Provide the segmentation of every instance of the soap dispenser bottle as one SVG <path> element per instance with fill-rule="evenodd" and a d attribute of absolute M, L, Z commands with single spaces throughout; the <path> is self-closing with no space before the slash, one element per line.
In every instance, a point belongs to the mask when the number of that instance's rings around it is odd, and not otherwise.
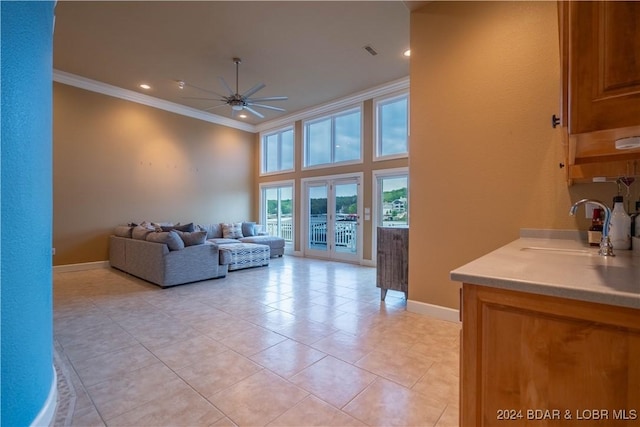
<path fill-rule="evenodd" d="M 614 249 L 619 250 L 629 250 L 631 246 L 631 238 L 630 234 L 631 230 L 631 219 L 624 209 L 623 198 L 622 196 L 616 196 L 614 199 L 614 208 L 611 215 L 610 228 L 609 236 Z"/>

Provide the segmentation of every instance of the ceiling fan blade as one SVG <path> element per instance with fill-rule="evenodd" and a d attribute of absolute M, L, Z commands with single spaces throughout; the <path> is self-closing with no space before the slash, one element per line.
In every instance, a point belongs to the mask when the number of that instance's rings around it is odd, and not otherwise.
<path fill-rule="evenodd" d="M 210 100 L 208 101 L 214 100 L 218 101 L 225 102 L 225 99 L 212 98 L 198 97 L 182 97 L 182 99 L 201 100 Z"/>
<path fill-rule="evenodd" d="M 247 105 L 252 106 L 264 108 L 273 110 L 278 111 L 285 112 L 286 110 L 282 108 L 268 105 L 255 103 L 251 102 L 247 102 Z"/>
<path fill-rule="evenodd" d="M 235 95 L 234 91 L 231 88 L 222 77 L 218 77 L 218 78 L 221 83 L 227 90 L 231 96 Z"/>
<path fill-rule="evenodd" d="M 224 96 L 219 94 L 219 93 L 209 90 L 187 83 L 185 83 L 185 86 L 194 88 L 201 91 L 205 92 L 210 93 L 220 98 L 224 98 Z"/>
<path fill-rule="evenodd" d="M 263 115 L 257 111 L 252 108 L 248 106 L 245 106 L 244 109 L 250 112 L 260 118 L 264 118 L 264 115 Z"/>
<path fill-rule="evenodd" d="M 248 99 L 245 101 L 254 102 L 275 101 L 281 101 L 288 100 L 288 96 L 270 96 L 272 97 L 268 97 L 256 98 Z"/>
<path fill-rule="evenodd" d="M 204 111 L 208 111 L 221 107 L 228 105 L 226 104 L 220 104 L 215 106 L 209 107 L 204 109 Z"/>
<path fill-rule="evenodd" d="M 253 94 L 266 87 L 266 85 L 262 83 L 259 83 L 254 86 L 241 95 L 244 98 L 250 97 Z"/>

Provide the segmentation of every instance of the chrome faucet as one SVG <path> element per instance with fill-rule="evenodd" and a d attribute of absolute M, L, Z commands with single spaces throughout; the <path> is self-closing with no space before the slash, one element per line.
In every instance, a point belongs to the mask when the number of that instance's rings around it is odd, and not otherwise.
<path fill-rule="evenodd" d="M 600 207 L 604 210 L 605 214 L 604 224 L 603 225 L 602 236 L 600 244 L 600 248 L 598 254 L 602 256 L 615 256 L 613 252 L 613 246 L 610 240 L 609 235 L 611 212 L 610 208 L 603 203 L 599 201 L 585 198 L 573 204 L 569 212 L 573 217 L 576 213 L 579 206 L 586 203 L 591 203 L 596 205 Z"/>

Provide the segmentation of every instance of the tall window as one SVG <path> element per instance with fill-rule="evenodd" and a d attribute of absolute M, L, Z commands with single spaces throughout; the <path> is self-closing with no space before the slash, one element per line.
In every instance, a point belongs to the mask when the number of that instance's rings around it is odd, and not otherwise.
<path fill-rule="evenodd" d="M 278 236 L 284 238 L 287 243 L 293 243 L 293 220 L 294 198 L 293 181 L 284 182 L 265 185 L 261 185 L 261 223 L 265 225 L 266 231 L 271 235 Z"/>
<path fill-rule="evenodd" d="M 320 165 L 361 161 L 361 108 L 359 107 L 326 117 L 306 122 L 304 126 L 305 167 L 312 167 Z"/>
<path fill-rule="evenodd" d="M 294 168 L 294 133 L 293 128 L 289 128 L 262 135 L 261 154 L 261 173 L 266 174 L 287 171 L 292 171 Z"/>
<path fill-rule="evenodd" d="M 405 167 L 400 169 L 381 171 L 375 171 L 374 174 L 377 191 L 376 200 L 376 222 L 378 226 L 393 227 L 404 227 L 409 225 L 409 219 L 408 215 L 409 211 L 409 188 L 408 171 Z"/>
<path fill-rule="evenodd" d="M 376 158 L 403 157 L 408 156 L 408 94 L 401 95 L 382 99 L 376 101 Z"/>

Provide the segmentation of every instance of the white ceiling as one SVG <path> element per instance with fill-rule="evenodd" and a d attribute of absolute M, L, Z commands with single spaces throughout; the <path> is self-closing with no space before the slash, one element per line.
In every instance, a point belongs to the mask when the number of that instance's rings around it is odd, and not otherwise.
<path fill-rule="evenodd" d="M 408 76 L 409 60 L 401 54 L 409 47 L 409 9 L 421 2 L 383 1 L 282 1 L 186 1 L 134 2 L 58 1 L 56 9 L 56 22 L 54 38 L 54 69 L 62 71 L 198 109 L 204 109 L 221 103 L 217 101 L 187 99 L 183 97 L 209 97 L 208 93 L 192 88 L 188 84 L 227 95 L 217 77 L 221 76 L 235 90 L 235 66 L 231 58 L 240 56 L 239 85 L 240 94 L 260 82 L 267 84 L 254 97 L 289 96 L 288 101 L 272 101 L 265 104 L 286 108 L 286 113 L 257 108 L 266 118 L 260 119 L 250 114 L 247 119 L 238 119 L 250 124 L 259 124 Z M 225 106 L 212 111 L 216 114 L 231 118 L 231 109 Z M 144 81 L 153 87 L 146 92 L 137 86 Z M 183 91 L 178 88 L 177 80 L 184 80 L 188 85 Z M 363 49 L 372 46 L 378 53 L 375 57 Z"/>

